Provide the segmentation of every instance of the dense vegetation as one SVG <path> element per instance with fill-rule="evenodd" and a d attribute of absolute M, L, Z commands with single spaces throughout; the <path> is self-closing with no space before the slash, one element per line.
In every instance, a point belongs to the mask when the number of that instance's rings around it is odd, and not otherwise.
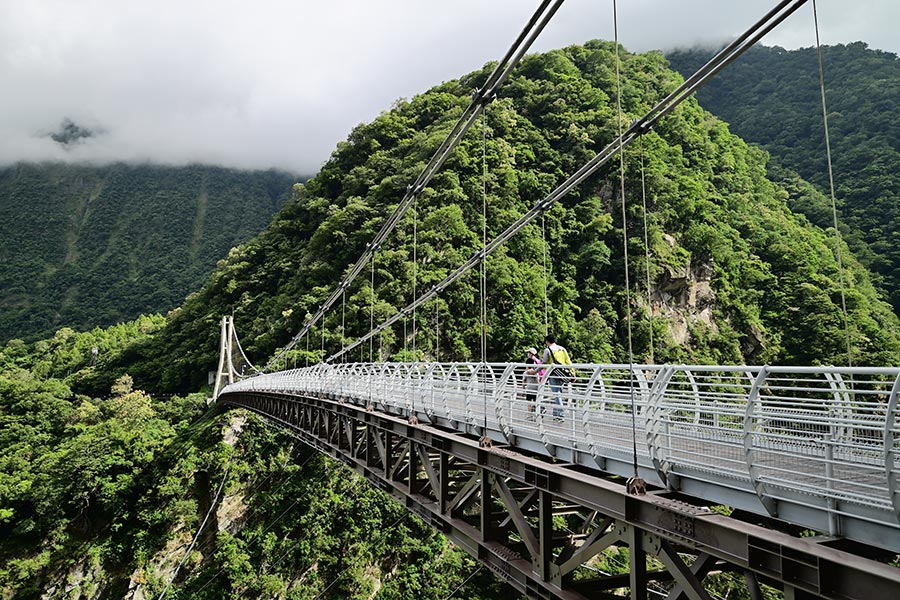
<path fill-rule="evenodd" d="M 273 213 L 289 198 L 294 177 L 280 172 L 245 172 L 206 166 L 172 167 L 116 164 L 100 167 L 57 164 L 18 164 L 0 169 L 0 343 L 13 338 L 32 340 L 49 336 L 62 325 L 83 329 L 132 319 L 143 313 L 166 311 L 179 305 L 187 294 L 198 287 L 230 248 L 257 234 L 268 224 Z"/>
<path fill-rule="evenodd" d="M 486 598 L 504 597 L 504 589 L 462 552 L 339 463 L 326 460 L 311 449 L 243 414 L 207 414 L 204 394 L 160 399 L 133 388 L 130 377 L 120 377 L 104 397 L 88 397 L 71 391 L 99 365 L 90 349 L 100 347 L 104 355 L 122 352 L 160 329 L 162 318 L 144 318 L 131 323 L 80 334 L 64 328 L 51 339 L 28 345 L 12 341 L 0 351 L 0 598 L 155 598 L 167 584 L 213 500 L 217 486 L 227 470 L 225 496 L 169 598 L 196 599 L 245 598 L 313 598 L 338 579 L 341 597 L 367 598 L 378 589 L 383 598 L 445 598 L 472 573 L 471 588 Z M 455 597 L 473 598 L 472 591 L 460 590 Z"/>
<path fill-rule="evenodd" d="M 900 121 L 900 62 L 896 54 L 868 48 L 864 42 L 822 48 L 834 177 L 841 230 L 861 261 L 876 274 L 875 283 L 885 291 L 896 311 L 900 312 Z M 779 177 L 789 179 L 794 171 L 828 195 L 829 185 L 816 48 L 790 51 L 777 47 L 755 47 L 698 92 L 698 99 L 705 108 L 728 122 L 737 135 L 766 149 L 783 172 Z M 708 59 L 711 51 L 697 49 L 669 53 L 672 67 L 686 75 Z M 791 208 L 807 215 L 815 223 L 826 228 L 832 223 L 831 201 L 794 203 Z"/>
<path fill-rule="evenodd" d="M 265 232 L 227 254 L 208 282 L 168 316 L 78 335 L 68 329 L 34 345 L 10 341 L 0 355 L 0 483 L 0 565 L 0 592 L 21 600 L 51 589 L 55 599 L 67 584 L 90 598 L 148 597 L 161 591 L 211 503 L 219 480 L 228 469 L 225 499 L 168 596 L 174 598 L 315 597 L 446 598 L 471 574 L 477 574 L 454 598 L 510 597 L 489 575 L 380 493 L 247 415 L 204 415 L 202 397 L 193 395 L 163 401 L 136 390 L 191 392 L 200 388 L 216 362 L 220 316 L 233 313 L 250 358 L 262 363 L 289 340 L 366 246 L 488 73 L 487 68 L 398 103 L 372 122 L 356 128 L 314 179 L 299 187 Z M 546 214 L 544 240 L 539 223 L 529 226 L 487 261 L 489 359 L 514 359 L 543 335 L 544 249 L 549 253 L 549 324 L 577 360 L 627 360 L 626 314 L 633 312 L 636 360 L 700 362 L 844 363 L 847 359 L 833 235 L 788 210 L 789 203 L 824 203 L 821 193 L 799 178 L 778 186 L 767 178 L 766 154 L 732 135 L 725 124 L 689 100 L 627 152 L 625 197 L 631 282 L 639 282 L 630 304 L 624 289 L 625 267 L 618 178 L 615 165 L 591 178 Z M 481 186 L 488 190 L 487 237 L 496 235 L 616 135 L 614 45 L 592 42 L 527 58 L 486 112 L 484 149 L 479 126 L 466 137 L 375 262 L 374 290 L 369 277 L 360 277 L 324 325 L 325 353 L 369 329 L 370 305 L 380 320 L 411 301 L 413 274 L 420 289 L 432 286 L 481 246 Z M 473 273 L 416 315 L 417 322 L 386 331 L 373 347 L 373 358 L 478 358 L 479 350 L 478 282 Z M 844 247 L 853 363 L 893 364 L 900 353 L 898 319 L 870 284 L 867 272 Z M 623 55 L 623 99 L 626 120 L 638 116 L 681 81 L 659 54 Z M 320 359 L 323 330 L 318 327 L 286 359 L 299 364 Z M 642 174 L 648 192 L 649 249 L 643 245 Z M 482 179 L 482 151 L 486 155 L 487 179 Z M 651 284 L 641 284 L 649 266 Z"/>

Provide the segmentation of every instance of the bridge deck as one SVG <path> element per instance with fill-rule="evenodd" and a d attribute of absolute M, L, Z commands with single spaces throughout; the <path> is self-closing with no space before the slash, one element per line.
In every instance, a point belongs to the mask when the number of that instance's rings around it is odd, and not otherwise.
<path fill-rule="evenodd" d="M 514 447 L 627 477 L 633 475 L 633 452 L 636 448 L 639 475 L 652 484 L 680 491 L 715 504 L 724 504 L 830 534 L 900 551 L 900 497 L 897 483 L 900 478 L 900 427 L 897 416 L 897 387 L 900 369 L 863 369 L 811 368 L 576 365 L 576 380 L 556 388 L 551 365 L 534 392 L 537 402 L 527 402 L 523 378 L 525 364 L 327 364 L 255 377 L 228 386 L 224 392 L 247 390 L 327 397 L 367 405 L 479 436 L 485 435 Z"/>

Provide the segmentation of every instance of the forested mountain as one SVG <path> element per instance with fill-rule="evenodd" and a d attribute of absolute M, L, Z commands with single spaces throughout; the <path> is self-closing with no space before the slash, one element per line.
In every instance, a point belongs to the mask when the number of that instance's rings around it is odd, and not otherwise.
<path fill-rule="evenodd" d="M 231 248 L 259 233 L 270 221 L 272 215 L 289 198 L 294 176 L 275 171 L 249 172 L 197 165 L 182 167 L 118 164 L 103 166 L 52 164 L 17 164 L 0 169 L 0 342 L 17 337 L 31 340 L 51 335 L 58 327 L 67 326 L 83 329 L 133 319 L 143 313 L 164 312 L 179 305 L 188 293 L 197 288 Z"/>
<path fill-rule="evenodd" d="M 342 475 L 338 468 L 240 412 L 189 424 L 203 412 L 200 395 L 155 400 L 140 391 L 191 393 L 201 388 L 217 359 L 220 317 L 232 313 L 250 359 L 262 364 L 282 346 L 326 297 L 385 220 L 488 74 L 488 67 L 398 104 L 342 141 L 318 175 L 300 187 L 262 234 L 228 253 L 207 283 L 168 316 L 81 335 L 67 329 L 37 344 L 7 343 L 0 360 L 0 566 L 0 593 L 11 599 L 78 597 L 96 599 L 157 597 L 182 556 L 227 472 L 225 494 L 209 531 L 189 557 L 167 598 L 502 598 L 510 594 L 428 528 L 363 482 Z M 801 179 L 782 187 L 767 178 L 766 155 L 729 132 L 727 125 L 688 100 L 627 152 L 625 189 L 629 263 L 625 265 L 618 164 L 590 178 L 546 213 L 544 239 L 539 222 L 527 227 L 487 261 L 489 360 L 514 360 L 543 337 L 543 250 L 549 250 L 549 325 L 579 361 L 628 361 L 626 315 L 633 314 L 636 360 L 725 363 L 847 363 L 834 237 L 787 208 L 790 202 L 825 202 L 821 194 Z M 377 252 L 374 278 L 360 277 L 324 325 L 286 356 L 288 364 L 313 361 L 368 330 L 371 305 L 379 322 L 412 300 L 414 272 L 419 290 L 438 282 L 481 247 L 482 189 L 487 189 L 487 235 L 490 240 L 617 135 L 614 45 L 597 41 L 526 58 L 486 112 L 484 145 L 480 125 L 471 130 L 388 243 Z M 373 358 L 471 359 L 480 356 L 478 282 L 473 273 L 416 313 L 417 323 L 388 329 L 374 345 Z M 899 319 L 873 288 L 867 272 L 844 247 L 853 364 L 895 364 L 900 354 Z M 641 115 L 681 81 L 660 54 L 622 54 L 624 122 Z M 642 180 L 646 181 L 650 247 L 643 242 Z M 629 306 L 624 286 L 626 265 L 637 285 Z M 721 596 L 738 598 L 734 580 L 723 577 Z M 613 571 L 616 557 L 603 555 L 596 567 Z M 89 348 L 100 347 L 95 363 Z"/>
<path fill-rule="evenodd" d="M 900 123 L 900 62 L 896 54 L 869 48 L 863 41 L 850 44 L 823 47 L 823 62 L 834 177 L 841 230 L 861 261 L 876 274 L 875 283 L 886 291 L 896 311 L 900 311 Z M 793 171 L 827 194 L 829 187 L 817 54 L 815 47 L 789 51 L 779 47 L 755 47 L 718 75 L 696 95 L 702 106 L 729 123 L 733 132 L 766 149 L 781 172 L 779 178 L 789 180 Z M 687 76 L 712 56 L 711 50 L 697 49 L 672 52 L 667 55 L 672 67 Z M 807 215 L 815 223 L 826 228 L 833 222 L 830 202 L 792 202 L 792 208 Z"/>

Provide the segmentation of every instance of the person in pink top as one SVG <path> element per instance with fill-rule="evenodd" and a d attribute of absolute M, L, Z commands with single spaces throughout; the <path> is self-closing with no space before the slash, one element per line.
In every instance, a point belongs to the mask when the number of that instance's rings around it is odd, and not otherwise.
<path fill-rule="evenodd" d="M 533 347 L 526 349 L 526 358 L 525 362 L 527 366 L 523 378 L 523 387 L 525 391 L 526 402 L 528 403 L 528 411 L 532 413 L 535 411 L 536 396 L 541 377 L 543 376 L 544 370 L 537 367 L 543 362 L 537 356 L 537 349 Z"/>

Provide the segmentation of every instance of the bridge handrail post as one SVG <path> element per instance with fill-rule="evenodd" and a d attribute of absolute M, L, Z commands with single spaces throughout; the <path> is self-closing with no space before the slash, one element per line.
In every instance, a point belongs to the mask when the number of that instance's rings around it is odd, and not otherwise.
<path fill-rule="evenodd" d="M 477 380 L 479 373 L 481 363 L 465 363 L 469 370 L 469 375 L 466 384 L 464 395 L 465 416 L 464 421 L 467 425 L 474 426 L 478 424 L 474 414 L 474 408 L 472 405 L 472 397 L 477 387 Z"/>
<path fill-rule="evenodd" d="M 423 398 L 422 403 L 423 411 L 430 419 L 434 414 L 434 371 L 438 363 L 430 362 L 425 368 L 423 379 Z M 428 400 L 426 403 L 426 396 Z"/>
<path fill-rule="evenodd" d="M 401 377 L 399 379 L 403 388 L 403 408 L 406 412 L 406 416 L 409 417 L 413 415 L 413 410 L 412 389 L 414 384 L 413 379 L 413 363 L 403 362 L 399 366 Z"/>
<path fill-rule="evenodd" d="M 497 417 L 497 400 L 500 390 L 495 369 L 495 365 L 491 363 L 483 363 L 484 374 L 480 385 L 484 399 L 483 406 L 483 420 L 487 426 L 484 435 L 487 435 L 487 429 L 489 429 L 491 410 L 493 410 L 495 420 Z"/>
<path fill-rule="evenodd" d="M 516 367 L 523 366 L 517 363 L 509 363 L 505 367 L 500 379 L 497 383 L 495 393 L 495 410 L 497 418 L 501 431 L 509 442 L 512 438 L 513 433 L 512 422 L 512 414 L 518 393 L 518 389 L 514 380 Z"/>
<path fill-rule="evenodd" d="M 662 419 L 663 407 L 663 400 L 669 384 L 678 367 L 674 365 L 664 365 L 655 378 L 648 394 L 648 405 L 646 426 L 648 450 L 652 462 L 661 481 L 665 482 L 670 489 L 677 489 L 676 483 L 670 475 L 671 465 L 667 456 L 664 451 L 662 440 L 664 427 L 666 440 L 668 437 L 668 419 L 664 424 Z"/>
<path fill-rule="evenodd" d="M 468 385 L 469 381 L 463 373 L 463 369 L 469 368 L 470 364 L 457 362 L 452 364 L 447 390 L 448 394 L 446 401 L 449 419 L 466 424 L 468 423 L 469 408 L 468 405 Z M 457 410 L 462 409 L 461 415 Z M 450 396 L 450 390 L 454 392 Z M 457 408 L 455 404 L 461 404 Z M 461 402 L 454 402 L 458 399 Z"/>
<path fill-rule="evenodd" d="M 605 387 L 602 380 L 603 365 L 596 365 L 585 387 L 583 402 L 584 404 L 584 429 L 587 446 L 592 456 L 596 459 L 599 455 L 599 449 L 592 432 L 591 425 L 591 415 L 597 415 L 597 423 L 602 423 L 602 418 L 601 411 L 594 408 L 592 399 L 594 387 L 599 379 L 602 397 L 605 391 Z M 601 402 L 601 409 L 603 405 Z"/>
<path fill-rule="evenodd" d="M 544 368 L 544 376 L 540 378 L 536 392 L 535 401 L 535 419 L 538 429 L 538 435 L 542 444 L 549 449 L 551 445 L 546 427 L 544 422 L 544 418 L 546 411 L 546 405 L 544 397 L 549 386 L 548 382 L 550 371 L 549 365 Z"/>
<path fill-rule="evenodd" d="M 835 403 L 828 405 L 829 423 L 828 431 L 822 440 L 825 447 L 825 481 L 827 492 L 826 499 L 828 510 L 829 535 L 840 535 L 840 523 L 836 514 L 837 504 L 834 494 L 835 484 L 834 453 L 836 444 L 846 441 L 848 437 L 847 427 L 852 415 L 852 408 L 847 388 L 840 373 L 836 371 L 826 370 L 823 373 L 830 386 Z"/>
<path fill-rule="evenodd" d="M 888 485 L 887 489 L 896 517 L 900 522 L 900 469 L 897 464 L 900 460 L 900 409 L 898 397 L 900 397 L 900 375 L 898 375 L 893 384 L 888 403 L 885 420 L 884 441 L 884 461 Z"/>
<path fill-rule="evenodd" d="M 427 365 L 417 360 L 413 363 L 414 367 L 413 369 L 415 378 L 415 387 L 413 395 L 412 410 L 412 415 L 417 418 L 418 414 L 417 403 L 424 414 L 428 413 L 425 409 L 425 403 L 423 390 L 426 384 L 425 375 L 427 371 Z"/>
<path fill-rule="evenodd" d="M 693 393 L 694 403 L 695 408 L 693 422 L 695 425 L 699 424 L 701 415 L 701 408 L 702 404 L 700 398 L 700 393 L 695 376 L 690 369 L 686 369 L 685 373 Z"/>
<path fill-rule="evenodd" d="M 409 418 L 415 414 L 415 390 L 417 385 L 416 380 L 416 363 L 412 362 L 413 363 L 404 363 L 404 382 L 405 380 L 404 390 L 405 410 Z"/>
<path fill-rule="evenodd" d="M 324 363 L 320 363 L 319 367 L 321 374 L 318 387 L 317 392 L 320 397 L 324 397 L 328 387 L 328 381 L 330 374 L 327 363 L 322 362 Z"/>
<path fill-rule="evenodd" d="M 351 390 L 351 396 L 357 401 L 361 396 L 364 365 L 360 362 L 355 362 L 352 369 L 353 377 L 353 384 Z"/>
<path fill-rule="evenodd" d="M 350 363 L 346 363 L 346 368 L 345 378 L 346 382 L 345 389 L 345 402 L 357 396 L 357 394 L 358 364 L 354 362 Z"/>
<path fill-rule="evenodd" d="M 395 389 L 396 385 L 395 381 L 394 364 L 387 362 L 383 363 L 379 378 L 382 384 L 378 400 L 384 408 L 389 410 Z"/>
<path fill-rule="evenodd" d="M 397 382 L 397 367 L 395 363 L 385 363 L 382 373 L 382 378 L 384 382 L 383 392 L 380 401 L 382 405 L 389 409 L 395 405 Z"/>
<path fill-rule="evenodd" d="M 408 363 L 407 373 L 408 389 L 408 396 L 407 409 L 409 412 L 409 416 L 416 416 L 416 401 L 419 390 L 421 379 L 419 376 L 418 361 Z"/>
<path fill-rule="evenodd" d="M 451 379 L 456 368 L 455 363 L 447 363 L 447 368 L 442 373 L 441 396 L 441 403 L 443 411 L 443 415 L 447 420 L 452 420 L 452 416 L 448 400 L 448 396 Z"/>
<path fill-rule="evenodd" d="M 761 395 L 761 386 L 768 376 L 770 366 L 764 365 L 759 371 L 748 395 L 743 427 L 744 451 L 747 468 L 750 481 L 762 505 L 771 516 L 776 517 L 778 512 L 777 503 L 768 494 L 765 483 L 761 482 L 759 469 L 755 464 L 755 454 L 753 441 L 754 419 L 759 409 L 759 399 Z"/>

